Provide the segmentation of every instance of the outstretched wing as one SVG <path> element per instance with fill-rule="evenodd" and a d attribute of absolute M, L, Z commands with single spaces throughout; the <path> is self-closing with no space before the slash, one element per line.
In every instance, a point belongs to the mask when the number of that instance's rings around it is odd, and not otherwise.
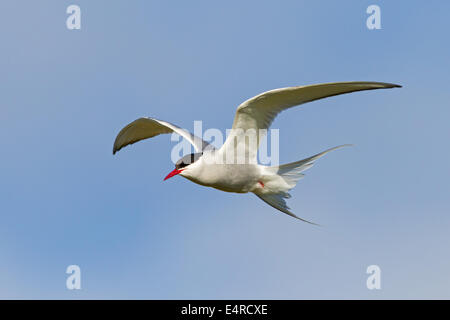
<path fill-rule="evenodd" d="M 231 132 L 227 139 L 222 147 L 225 152 L 229 148 L 235 149 L 239 141 L 245 141 L 245 139 L 240 139 L 245 132 L 252 131 L 256 132 L 256 146 L 246 147 L 246 151 L 251 158 L 255 158 L 259 144 L 259 129 L 268 129 L 275 117 L 282 111 L 292 107 L 316 100 L 332 96 L 359 91 L 367 90 L 393 88 L 402 86 L 396 84 L 376 82 L 338 82 L 336 83 L 330 83 L 291 87 L 271 90 L 258 95 L 244 102 L 237 108 Z"/>
<path fill-rule="evenodd" d="M 113 148 L 113 155 L 122 148 L 133 143 L 162 134 L 166 134 L 175 132 L 187 140 L 193 145 L 197 152 L 201 152 L 207 148 L 213 148 L 210 144 L 198 137 L 193 135 L 188 131 L 170 123 L 160 120 L 152 118 L 139 118 L 126 126 L 120 131 L 115 140 Z"/>

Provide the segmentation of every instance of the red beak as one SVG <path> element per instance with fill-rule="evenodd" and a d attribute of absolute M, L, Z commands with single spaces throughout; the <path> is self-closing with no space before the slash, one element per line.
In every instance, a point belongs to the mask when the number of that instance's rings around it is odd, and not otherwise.
<path fill-rule="evenodd" d="M 164 179 L 164 181 L 182 172 L 183 170 L 184 169 L 177 170 L 179 169 L 175 169 L 167 175 Z"/>

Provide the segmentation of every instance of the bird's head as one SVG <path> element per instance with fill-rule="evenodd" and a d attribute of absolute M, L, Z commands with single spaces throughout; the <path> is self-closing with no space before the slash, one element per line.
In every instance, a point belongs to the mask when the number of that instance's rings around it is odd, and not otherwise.
<path fill-rule="evenodd" d="M 198 160 L 202 155 L 202 153 L 194 153 L 187 155 L 178 160 L 175 165 L 175 169 L 168 174 L 164 179 L 164 181 L 174 176 L 179 174 L 185 170 L 189 169 L 189 166 Z"/>

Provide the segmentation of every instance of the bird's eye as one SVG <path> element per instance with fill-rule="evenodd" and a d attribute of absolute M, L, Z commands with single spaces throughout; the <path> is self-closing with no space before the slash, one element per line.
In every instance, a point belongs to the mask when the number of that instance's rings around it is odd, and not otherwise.
<path fill-rule="evenodd" d="M 183 162 L 182 162 L 176 165 L 176 169 L 180 169 L 185 167 L 188 165 Z"/>

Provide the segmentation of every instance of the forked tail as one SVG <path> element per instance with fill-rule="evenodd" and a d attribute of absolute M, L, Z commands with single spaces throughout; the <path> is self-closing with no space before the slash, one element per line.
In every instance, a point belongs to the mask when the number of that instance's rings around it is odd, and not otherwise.
<path fill-rule="evenodd" d="M 287 191 L 295 187 L 297 183 L 304 175 L 302 172 L 310 168 L 314 165 L 314 161 L 328 153 L 337 149 L 352 145 L 345 144 L 324 151 L 308 158 L 298 161 L 278 166 L 270 167 L 284 182 L 286 185 L 286 191 L 280 191 L 276 193 L 261 193 L 255 194 L 269 205 L 291 216 L 308 223 L 315 224 L 315 223 L 305 220 L 292 213 L 286 203 L 285 199 L 292 197 Z"/>

